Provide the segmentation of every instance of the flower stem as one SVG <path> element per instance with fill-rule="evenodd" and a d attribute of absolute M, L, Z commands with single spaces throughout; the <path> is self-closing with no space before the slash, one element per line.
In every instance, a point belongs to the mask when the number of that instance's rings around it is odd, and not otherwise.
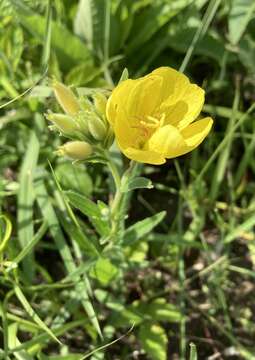
<path fill-rule="evenodd" d="M 121 189 L 121 178 L 118 170 L 117 167 L 110 157 L 106 157 L 108 158 L 108 166 L 113 178 L 115 185 L 115 192 L 113 200 L 110 207 L 111 211 L 111 227 L 112 225 L 111 232 L 111 238 L 113 238 L 116 234 L 118 230 L 119 218 L 119 208 L 122 196 Z"/>
<path fill-rule="evenodd" d="M 123 208 L 122 204 L 126 201 L 124 201 L 127 195 L 121 191 L 121 183 L 128 181 L 133 177 L 136 170 L 136 162 L 131 161 L 128 169 L 121 178 L 117 168 L 112 159 L 108 157 L 108 166 L 111 172 L 115 185 L 115 194 L 112 202 L 110 207 L 111 211 L 111 236 L 112 240 L 116 235 L 120 229 L 122 216 L 124 220 L 124 215 L 123 213 Z"/>

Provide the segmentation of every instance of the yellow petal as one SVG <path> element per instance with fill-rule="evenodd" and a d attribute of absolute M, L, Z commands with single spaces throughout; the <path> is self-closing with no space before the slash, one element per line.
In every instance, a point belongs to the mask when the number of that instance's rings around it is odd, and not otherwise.
<path fill-rule="evenodd" d="M 177 125 L 180 130 L 184 129 L 187 126 L 193 121 L 197 118 L 201 111 L 204 103 L 204 99 L 205 95 L 204 90 L 198 86 L 194 84 L 189 84 L 189 85 L 183 95 L 183 101 L 187 104 L 188 108 L 187 112 L 181 121 L 179 121 Z"/>
<path fill-rule="evenodd" d="M 189 83 L 189 79 L 183 74 L 172 68 L 168 67 L 161 67 L 156 69 L 150 74 L 147 76 L 151 76 L 156 75 L 162 77 L 163 81 L 161 92 L 161 101 L 163 102 L 169 98 L 170 96 L 174 96 L 173 102 L 175 102 L 179 99 Z"/>
<path fill-rule="evenodd" d="M 201 110 L 204 103 L 204 90 L 195 84 L 191 84 L 188 78 L 183 74 L 171 68 L 166 67 L 162 67 L 153 71 L 150 75 L 155 75 L 162 76 L 163 80 L 161 94 L 162 92 L 162 103 L 159 111 L 166 113 L 166 119 L 165 124 L 170 124 L 179 128 L 182 129 L 197 118 Z"/>
<path fill-rule="evenodd" d="M 107 116 L 108 121 L 113 125 L 120 109 L 125 112 L 126 116 L 133 125 L 139 123 L 139 121 L 143 120 L 144 116 L 148 116 L 152 114 L 155 110 L 160 105 L 161 101 L 161 96 L 162 78 L 158 76 L 147 76 L 136 80 L 129 80 L 124 81 L 114 89 L 108 101 L 106 110 Z"/>
<path fill-rule="evenodd" d="M 120 83 L 113 91 L 110 97 L 107 102 L 106 109 L 106 115 L 109 122 L 109 123 L 113 125 L 115 121 L 118 107 L 119 108 L 123 108 L 125 103 L 127 100 L 128 95 L 134 86 L 137 81 L 138 80 L 133 80 L 129 79 Z"/>
<path fill-rule="evenodd" d="M 134 160 L 138 162 L 156 165 L 160 165 L 165 163 L 166 161 L 164 157 L 160 154 L 156 152 L 147 150 L 140 150 L 133 148 L 129 147 L 131 148 L 126 148 L 123 152 L 128 158 Z"/>
<path fill-rule="evenodd" d="M 199 145 L 204 139 L 207 135 L 211 129 L 213 122 L 213 121 L 209 116 L 205 118 L 197 121 L 191 124 L 183 130 L 182 129 L 181 133 L 187 145 L 193 149 Z"/>
<path fill-rule="evenodd" d="M 150 116 L 161 103 L 161 90 L 163 81 L 161 77 L 157 76 L 150 76 L 139 79 L 134 86 L 130 91 L 129 96 L 126 96 L 125 110 L 131 121 L 136 123 L 144 119 L 145 116 Z"/>
<path fill-rule="evenodd" d="M 139 142 L 142 141 L 142 134 L 140 129 L 132 126 L 132 125 L 123 109 L 119 109 L 113 128 L 118 143 L 121 149 L 124 149 L 128 147 L 133 147 L 138 148 L 140 147 Z"/>
<path fill-rule="evenodd" d="M 181 155 L 189 151 L 188 147 L 178 129 L 171 125 L 166 125 L 156 131 L 147 142 L 146 147 L 151 151 L 155 151 L 161 154 L 167 158 L 173 158 Z"/>

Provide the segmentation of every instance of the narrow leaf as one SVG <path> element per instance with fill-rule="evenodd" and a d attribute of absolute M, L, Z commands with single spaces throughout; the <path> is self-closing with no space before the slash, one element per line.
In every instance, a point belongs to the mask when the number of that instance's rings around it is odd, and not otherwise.
<path fill-rule="evenodd" d="M 144 177 L 135 177 L 129 181 L 122 184 L 121 188 L 121 192 L 126 192 L 141 188 L 143 188 L 152 189 L 153 187 L 151 180 Z"/>
<path fill-rule="evenodd" d="M 162 221 L 166 214 L 166 213 L 167 212 L 163 211 L 136 223 L 128 228 L 125 232 L 123 238 L 123 244 L 126 245 L 130 245 L 141 239 L 142 237 L 146 235 Z"/>
<path fill-rule="evenodd" d="M 17 297 L 24 308 L 29 315 L 37 324 L 43 330 L 48 333 L 51 337 L 53 339 L 60 344 L 62 344 L 57 338 L 54 334 L 45 324 L 36 313 L 29 303 L 28 301 L 21 290 L 17 285 L 14 286 L 14 291 Z"/>

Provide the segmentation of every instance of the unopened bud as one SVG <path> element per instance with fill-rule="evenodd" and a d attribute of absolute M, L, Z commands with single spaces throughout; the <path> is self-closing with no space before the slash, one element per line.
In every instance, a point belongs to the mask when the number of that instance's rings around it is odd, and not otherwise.
<path fill-rule="evenodd" d="M 92 153 L 93 151 L 91 145 L 85 142 L 81 141 L 71 141 L 73 142 L 68 142 L 62 146 L 57 150 L 58 155 L 67 156 L 73 159 L 74 160 L 84 160 L 89 157 Z"/>
<path fill-rule="evenodd" d="M 105 115 L 106 111 L 107 98 L 106 97 L 104 94 L 98 92 L 98 93 L 93 96 L 93 99 L 96 110 L 102 115 Z"/>
<path fill-rule="evenodd" d="M 88 114 L 87 117 L 88 128 L 90 133 L 93 137 L 96 140 L 100 141 L 104 139 L 106 135 L 107 131 L 106 125 L 102 119 L 94 113 L 95 114 L 91 113 L 93 114 Z"/>
<path fill-rule="evenodd" d="M 67 114 L 72 115 L 74 115 L 78 113 L 80 109 L 80 106 L 78 101 L 74 94 L 71 90 L 70 88 L 59 82 L 55 81 L 53 81 L 52 88 L 53 86 L 54 93 L 57 100 L 59 104 Z"/>
<path fill-rule="evenodd" d="M 114 141 L 114 134 L 111 128 L 109 128 L 107 134 L 106 139 L 105 137 L 104 144 L 105 148 L 110 148 Z"/>
<path fill-rule="evenodd" d="M 51 113 L 46 115 L 47 120 L 51 121 L 57 128 L 60 131 L 66 134 L 71 134 L 77 130 L 78 130 L 77 125 L 73 118 L 71 116 L 63 114 L 57 114 Z"/>

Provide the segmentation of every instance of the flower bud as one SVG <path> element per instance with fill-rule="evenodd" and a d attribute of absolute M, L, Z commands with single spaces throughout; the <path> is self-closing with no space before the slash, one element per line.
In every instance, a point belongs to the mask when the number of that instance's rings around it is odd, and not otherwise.
<path fill-rule="evenodd" d="M 107 99 L 105 95 L 99 92 L 93 96 L 93 99 L 95 107 L 99 114 L 104 115 L 106 114 L 106 109 Z"/>
<path fill-rule="evenodd" d="M 59 114 L 51 113 L 46 115 L 47 120 L 51 121 L 57 128 L 57 129 L 65 134 L 71 134 L 78 130 L 77 124 L 71 116 L 63 114 Z"/>
<path fill-rule="evenodd" d="M 87 117 L 87 122 L 89 131 L 95 140 L 100 141 L 104 139 L 106 135 L 107 131 L 106 125 L 102 119 L 94 113 L 89 113 L 88 111 L 86 115 Z"/>
<path fill-rule="evenodd" d="M 68 87 L 61 83 L 56 81 L 53 81 L 52 88 L 53 86 L 54 93 L 57 100 L 59 104 L 66 113 L 70 115 L 74 115 L 78 113 L 80 109 L 80 106 L 78 101 L 73 92 Z"/>
<path fill-rule="evenodd" d="M 84 160 L 89 157 L 92 153 L 93 151 L 91 145 L 85 142 L 81 141 L 71 141 L 73 142 L 68 142 L 62 146 L 57 150 L 58 155 L 67 156 L 73 159 L 74 160 Z"/>

